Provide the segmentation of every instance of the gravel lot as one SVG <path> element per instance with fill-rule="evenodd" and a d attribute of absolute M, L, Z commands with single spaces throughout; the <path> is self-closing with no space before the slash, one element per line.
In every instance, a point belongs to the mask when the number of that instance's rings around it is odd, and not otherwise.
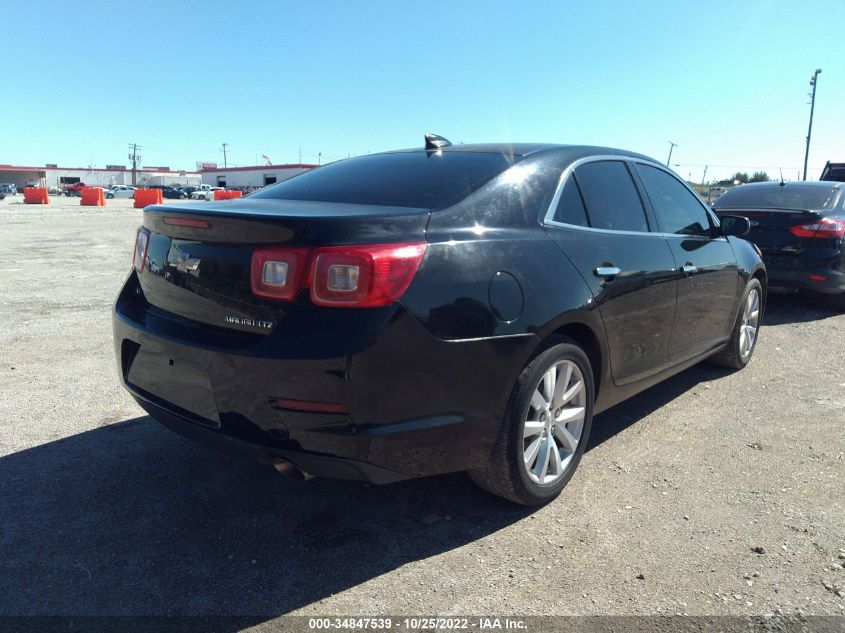
<path fill-rule="evenodd" d="M 845 614 L 845 316 L 790 296 L 773 296 L 753 362 L 738 374 L 705 365 L 695 367 L 596 418 L 589 448 L 576 475 L 558 500 L 538 510 L 517 508 L 479 491 L 462 473 L 380 487 L 320 480 L 297 485 L 265 467 L 237 462 L 179 437 L 149 419 L 119 386 L 112 349 L 110 307 L 130 267 L 134 231 L 142 214 L 127 200 L 110 201 L 106 208 L 80 207 L 77 199 L 53 199 L 48 207 L 23 205 L 21 195 L 0 201 L 0 614 L 249 615 L 264 623 L 284 614 L 663 614 L 730 615 L 774 613 Z"/>

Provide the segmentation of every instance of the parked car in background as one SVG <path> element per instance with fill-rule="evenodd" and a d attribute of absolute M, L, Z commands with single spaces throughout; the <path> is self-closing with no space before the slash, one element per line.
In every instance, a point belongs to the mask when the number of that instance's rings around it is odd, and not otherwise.
<path fill-rule="evenodd" d="M 185 193 L 187 198 L 190 198 L 192 193 L 200 189 L 200 187 L 196 186 L 188 186 L 184 187 L 180 187 L 181 191 Z"/>
<path fill-rule="evenodd" d="M 164 189 L 163 188 L 162 193 L 163 197 L 167 199 L 187 199 L 188 195 L 181 188 L 173 187 L 168 187 Z"/>
<path fill-rule="evenodd" d="M 746 184 L 728 191 L 714 202 L 714 209 L 719 217 L 728 214 L 750 219 L 751 229 L 746 238 L 759 248 L 768 271 L 770 286 L 801 290 L 828 295 L 834 306 L 845 311 L 845 183 L 802 181 L 798 182 L 770 182 Z"/>
<path fill-rule="evenodd" d="M 0 183 L 0 193 L 10 195 L 17 195 L 17 188 L 15 184 L 11 183 Z"/>
<path fill-rule="evenodd" d="M 105 196 L 107 199 L 122 198 L 134 198 L 136 187 L 125 185 L 113 185 L 105 191 Z"/>
<path fill-rule="evenodd" d="M 669 169 L 646 156 L 607 148 L 526 144 L 452 146 L 440 137 L 427 137 L 427 147 L 342 160 L 224 204 L 147 206 L 137 233 L 133 268 L 114 306 L 113 333 L 121 381 L 142 407 L 163 424 L 221 450 L 255 458 L 299 479 L 314 475 L 381 482 L 466 470 L 482 488 L 521 504 L 540 504 L 553 499 L 570 479 L 588 443 L 593 415 L 706 358 L 739 370 L 751 360 L 764 308 L 766 273 L 756 248 L 737 236 L 749 230 L 747 218 L 724 215 L 721 224 L 703 201 Z"/>
<path fill-rule="evenodd" d="M 75 197 L 81 196 L 82 189 L 88 187 L 84 182 L 79 182 L 75 183 L 69 184 L 63 187 L 62 191 L 64 195 L 72 197 L 77 196 Z"/>
<path fill-rule="evenodd" d="M 226 189 L 222 187 L 209 187 L 207 188 L 197 189 L 190 194 L 192 200 L 201 200 L 210 201 L 214 200 L 214 192 L 220 190 Z"/>

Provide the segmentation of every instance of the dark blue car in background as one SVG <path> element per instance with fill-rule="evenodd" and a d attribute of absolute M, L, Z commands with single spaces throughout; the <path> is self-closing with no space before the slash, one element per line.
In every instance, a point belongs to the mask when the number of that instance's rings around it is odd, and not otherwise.
<path fill-rule="evenodd" d="M 720 217 L 727 214 L 748 217 L 752 228 L 744 238 L 758 245 L 769 274 L 769 287 L 794 289 L 826 295 L 836 309 L 845 310 L 845 183 L 805 181 L 801 182 L 767 182 L 746 184 L 728 191 L 714 202 L 713 208 Z"/>

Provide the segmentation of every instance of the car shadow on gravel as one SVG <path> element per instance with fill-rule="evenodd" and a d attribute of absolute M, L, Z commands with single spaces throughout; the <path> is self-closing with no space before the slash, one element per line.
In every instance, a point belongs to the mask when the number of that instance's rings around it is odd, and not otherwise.
<path fill-rule="evenodd" d="M 220 614 L 245 616 L 231 621 L 231 630 L 238 630 L 313 603 L 404 566 L 471 543 L 530 516 L 535 509 L 519 507 L 482 492 L 462 473 L 407 481 L 385 486 L 316 479 L 303 484 L 290 481 L 265 466 L 236 461 L 172 433 L 147 416 L 111 424 L 0 458 L 0 571 L 4 580 L 0 592 L 0 615 L 197 615 Z M 728 375 L 731 371 L 702 363 L 595 417 L 588 451 L 700 383 Z M 410 574 L 395 591 L 412 591 L 426 579 Z"/>
<path fill-rule="evenodd" d="M 387 486 L 315 479 L 304 484 L 289 481 L 268 467 L 235 461 L 174 434 L 146 416 L 112 424 L 0 458 L 0 585 L 0 615 L 244 615 L 247 621 L 232 621 L 232 631 L 287 613 L 400 568 L 408 562 L 425 559 L 472 542 L 527 517 L 533 510 L 512 505 L 478 490 L 464 474 L 413 480 Z M 396 591 L 414 591 L 423 577 L 413 574 Z"/>
<path fill-rule="evenodd" d="M 769 293 L 766 299 L 766 310 L 764 315 L 763 326 L 811 322 L 838 316 L 840 312 L 832 308 L 824 296 L 807 296 L 799 294 L 783 294 Z"/>

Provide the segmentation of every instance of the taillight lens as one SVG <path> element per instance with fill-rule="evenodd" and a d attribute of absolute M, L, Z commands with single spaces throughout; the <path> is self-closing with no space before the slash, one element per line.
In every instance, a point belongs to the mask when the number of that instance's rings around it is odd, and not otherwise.
<path fill-rule="evenodd" d="M 416 273 L 426 249 L 426 243 L 394 244 L 328 247 L 317 249 L 314 254 L 311 276 L 311 301 L 317 305 L 336 307 L 359 307 L 364 308 L 385 306 L 397 301 L 407 289 Z"/>
<path fill-rule="evenodd" d="M 801 237 L 835 239 L 839 239 L 845 237 L 845 220 L 829 218 L 822 218 L 816 222 L 808 224 L 793 226 L 789 229 L 792 234 Z"/>
<path fill-rule="evenodd" d="M 143 227 L 139 227 L 136 234 L 135 247 L 133 254 L 133 267 L 139 272 L 143 272 L 146 263 L 149 246 L 150 234 L 148 230 Z"/>
<path fill-rule="evenodd" d="M 299 289 L 309 287 L 311 300 L 316 305 L 333 307 L 366 308 L 385 306 L 397 301 L 406 291 L 418 269 L 426 250 L 426 243 L 403 243 L 323 247 L 313 249 L 293 248 L 267 248 L 254 251 L 251 263 L 251 280 L 253 293 L 260 297 L 292 301 Z"/>
<path fill-rule="evenodd" d="M 293 300 L 297 292 L 302 286 L 302 276 L 305 269 L 309 250 L 301 248 L 266 248 L 254 251 L 251 260 L 251 280 L 252 290 L 255 295 L 266 298 L 281 300 Z"/>

